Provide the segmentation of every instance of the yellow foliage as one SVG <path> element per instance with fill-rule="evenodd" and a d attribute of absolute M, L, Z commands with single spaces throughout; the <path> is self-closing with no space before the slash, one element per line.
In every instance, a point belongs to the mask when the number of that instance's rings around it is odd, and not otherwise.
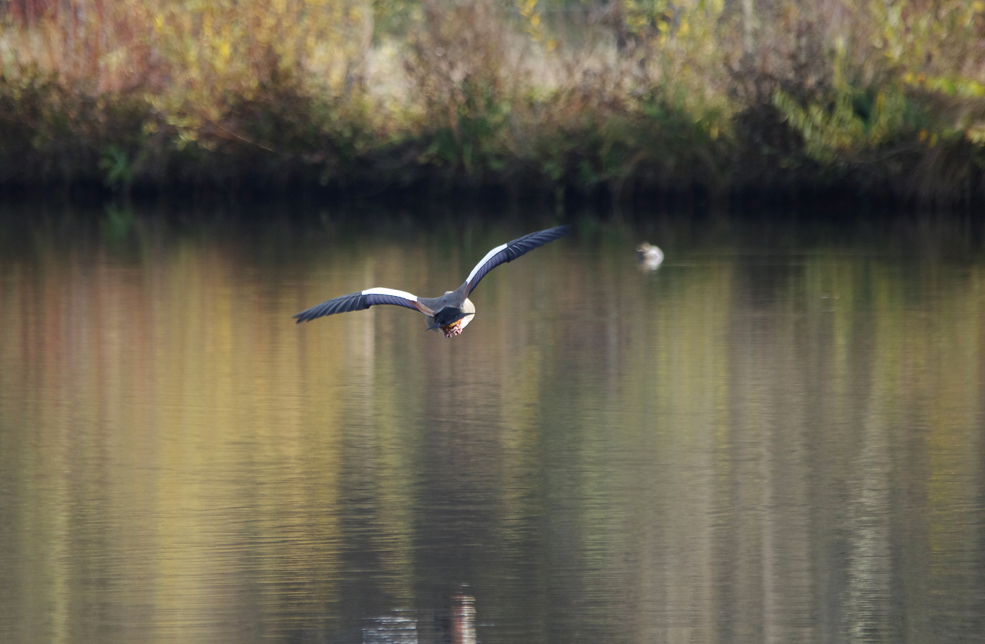
<path fill-rule="evenodd" d="M 249 0 L 237 3 L 225 1 L 216 2 L 151 0 L 148 4 L 151 8 L 158 53 L 166 62 L 170 78 L 169 91 L 155 97 L 155 105 L 190 141 L 195 138 L 192 133 L 206 122 L 220 120 L 227 95 L 252 101 L 263 88 L 272 89 L 287 83 L 300 88 L 321 89 L 340 94 L 355 75 L 359 75 L 372 36 L 372 13 L 367 3 L 359 0 L 339 0 L 316 2 L 301 0 Z"/>
<path fill-rule="evenodd" d="M 877 92 L 872 105 L 872 113 L 866 118 L 858 113 L 855 102 L 860 95 L 846 86 L 838 92 L 833 108 L 815 102 L 804 107 L 783 91 L 777 91 L 774 96 L 774 104 L 784 117 L 803 135 L 808 154 L 820 162 L 834 162 L 840 154 L 864 152 L 885 142 L 898 133 L 905 117 L 905 98 L 899 88 L 891 88 Z M 936 143 L 937 135 L 930 135 L 930 146 Z M 926 133 L 922 132 L 919 140 L 924 140 Z"/>
<path fill-rule="evenodd" d="M 549 51 L 556 47 L 556 41 L 548 41 L 542 22 L 537 0 L 517 0 L 516 7 L 525 21 L 524 30 L 537 42 L 545 45 Z"/>
<path fill-rule="evenodd" d="M 585 127 L 611 134 L 605 123 L 614 115 L 655 119 L 646 109 L 669 105 L 701 124 L 702 140 L 730 142 L 734 115 L 772 105 L 803 135 L 809 155 L 824 161 L 907 137 L 931 145 L 961 136 L 978 145 L 985 139 L 981 102 L 985 95 L 985 0 L 938 0 L 929 5 L 912 0 L 886 0 L 847 7 L 836 23 L 808 0 L 729 3 L 719 0 L 612 0 L 592 24 L 564 25 L 561 8 L 571 8 L 570 0 L 474 0 L 133 0 L 81 5 L 81 0 L 65 0 L 78 11 L 61 11 L 29 29 L 12 29 L 0 20 L 0 67 L 4 73 L 31 65 L 54 71 L 67 88 L 94 96 L 127 88 L 150 104 L 154 122 L 142 131 L 183 145 L 217 146 L 220 139 L 250 141 L 237 127 L 251 118 L 267 127 L 266 108 L 319 146 L 324 125 L 370 133 L 380 145 L 446 127 L 449 136 L 430 145 L 418 159 L 453 159 L 469 170 L 486 158 L 495 170 L 531 152 L 538 137 Z M 637 140 L 626 136 L 628 143 L 589 169 L 599 177 L 615 176 L 609 167 L 632 167 Z M 401 13 L 400 28 L 379 27 L 374 46 L 374 27 L 386 23 L 389 13 Z M 331 112 L 340 104 L 352 108 L 345 118 Z M 590 38 L 572 34 L 576 29 L 595 30 Z M 557 176 L 572 172 L 559 162 Z"/>

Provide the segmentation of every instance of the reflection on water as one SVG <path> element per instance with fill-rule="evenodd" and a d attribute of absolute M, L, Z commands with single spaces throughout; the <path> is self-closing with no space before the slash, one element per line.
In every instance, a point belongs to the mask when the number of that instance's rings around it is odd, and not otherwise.
<path fill-rule="evenodd" d="M 476 644 L 476 623 L 475 598 L 460 592 L 451 598 L 451 608 L 442 610 L 419 611 L 414 614 L 396 610 L 393 614 L 373 617 L 366 620 L 367 625 L 362 628 L 361 644 Z"/>
<path fill-rule="evenodd" d="M 490 273 L 474 294 L 480 313 L 463 336 L 449 340 L 424 331 L 417 314 L 395 307 L 342 315 L 295 327 L 290 315 L 328 297 L 379 285 L 435 296 L 459 281 L 490 247 L 551 223 L 450 227 L 429 234 L 395 218 L 372 235 L 323 221 L 315 225 L 169 227 L 161 221 L 115 212 L 94 230 L 63 223 L 0 228 L 0 642 L 640 642 L 978 642 L 985 631 L 985 388 L 985 275 L 980 234 L 952 223 L 921 223 L 887 232 L 868 222 L 852 228 L 661 221 L 644 235 L 627 227 L 580 225 L 579 233 Z M 667 255 L 658 271 L 639 272 L 634 249 L 643 238 L 659 244 Z"/>

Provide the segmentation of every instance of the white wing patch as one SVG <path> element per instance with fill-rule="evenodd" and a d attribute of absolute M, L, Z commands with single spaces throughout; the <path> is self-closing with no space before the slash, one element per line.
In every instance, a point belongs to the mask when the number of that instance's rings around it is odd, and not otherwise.
<path fill-rule="evenodd" d="M 386 288 L 370 288 L 372 289 L 367 289 L 361 292 L 362 295 L 367 295 L 374 294 L 394 296 L 406 299 L 412 302 L 417 302 L 418 298 L 413 294 L 403 291 Z"/>
<path fill-rule="evenodd" d="M 471 282 L 473 278 L 485 263 L 498 253 L 506 248 L 509 242 L 507 242 L 490 250 L 477 264 L 473 269 L 466 280 L 466 282 Z"/>

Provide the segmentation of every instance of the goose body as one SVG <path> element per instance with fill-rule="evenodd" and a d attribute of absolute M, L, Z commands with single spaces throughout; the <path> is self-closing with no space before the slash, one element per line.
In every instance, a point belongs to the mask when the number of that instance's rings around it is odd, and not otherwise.
<path fill-rule="evenodd" d="M 376 287 L 331 299 L 292 316 L 300 323 L 333 314 L 361 310 L 377 305 L 388 304 L 418 310 L 426 316 L 428 329 L 441 330 L 447 338 L 459 335 L 470 322 L 475 314 L 475 306 L 468 297 L 484 276 L 498 265 L 509 262 L 534 249 L 566 235 L 570 232 L 570 227 L 562 226 L 532 233 L 491 249 L 476 265 L 461 286 L 436 298 L 422 298 L 405 291 Z"/>
<path fill-rule="evenodd" d="M 640 267 L 646 270 L 653 270 L 659 267 L 664 259 L 664 254 L 661 249 L 644 241 L 637 249 L 637 259 Z"/>

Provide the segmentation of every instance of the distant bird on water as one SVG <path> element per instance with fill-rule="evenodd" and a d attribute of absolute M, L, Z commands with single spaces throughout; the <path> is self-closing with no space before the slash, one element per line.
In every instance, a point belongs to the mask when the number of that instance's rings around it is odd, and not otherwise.
<path fill-rule="evenodd" d="M 637 260 L 641 268 L 649 270 L 654 270 L 660 266 L 664 258 L 664 254 L 661 249 L 644 241 L 637 249 Z"/>
<path fill-rule="evenodd" d="M 334 298 L 294 315 L 298 323 L 337 313 L 362 310 L 381 304 L 397 305 L 418 310 L 427 316 L 428 330 L 441 329 L 447 339 L 460 334 L 475 315 L 475 305 L 467 298 L 485 275 L 496 266 L 513 260 L 534 249 L 567 235 L 570 231 L 570 226 L 563 226 L 532 233 L 494 248 L 487 253 L 472 270 L 462 285 L 454 291 L 447 291 L 444 295 L 434 298 L 421 298 L 407 292 L 385 288 L 373 288 Z"/>

